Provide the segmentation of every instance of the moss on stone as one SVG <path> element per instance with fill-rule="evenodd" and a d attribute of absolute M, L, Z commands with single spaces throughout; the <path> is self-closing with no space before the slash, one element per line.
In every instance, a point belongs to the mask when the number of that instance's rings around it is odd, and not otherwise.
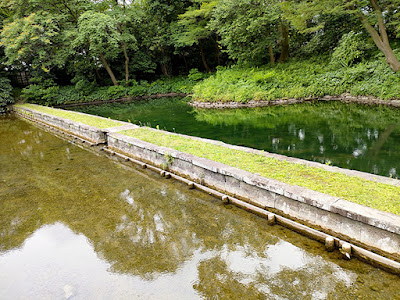
<path fill-rule="evenodd" d="M 176 150 L 218 162 L 263 176 L 269 178 L 278 180 L 282 182 L 307 188 L 319 192 L 342 198 L 343 199 L 384 211 L 400 215 L 400 187 L 368 180 L 360 177 L 350 176 L 337 172 L 331 172 L 323 169 L 290 162 L 247 152 L 233 149 L 201 141 L 178 135 L 169 134 L 162 131 L 157 131 L 146 128 L 138 128 L 138 129 L 123 131 L 120 133 L 157 145 L 172 148 Z"/>
<path fill-rule="evenodd" d="M 28 104 L 20 104 L 14 106 L 18 107 L 25 108 L 48 114 L 66 119 L 73 121 L 82 123 L 91 126 L 101 129 L 116 127 L 124 125 L 124 123 L 117 121 L 113 120 L 86 114 L 70 111 L 52 108 L 43 106 Z"/>

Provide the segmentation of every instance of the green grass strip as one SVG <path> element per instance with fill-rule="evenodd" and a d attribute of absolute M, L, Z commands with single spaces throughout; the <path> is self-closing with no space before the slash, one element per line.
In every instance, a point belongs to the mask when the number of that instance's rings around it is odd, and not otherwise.
<path fill-rule="evenodd" d="M 40 112 L 46 113 L 51 115 L 59 117 L 73 121 L 82 123 L 91 126 L 101 129 L 122 126 L 123 123 L 114 120 L 110 120 L 95 116 L 82 114 L 80 113 L 64 110 L 56 109 L 48 107 L 29 104 L 15 105 L 17 107 L 26 108 Z"/>
<path fill-rule="evenodd" d="M 166 134 L 161 131 L 156 131 L 143 128 L 124 131 L 120 133 L 157 145 L 172 148 L 176 150 L 218 162 L 269 178 L 278 180 L 282 182 L 303 187 L 334 196 L 366 206 L 388 212 L 400 215 L 400 187 L 375 182 L 358 177 L 349 176 L 341 173 L 325 171 L 324 169 L 297 164 L 243 151 L 231 149 L 202 141 L 198 141 L 177 135 Z"/>

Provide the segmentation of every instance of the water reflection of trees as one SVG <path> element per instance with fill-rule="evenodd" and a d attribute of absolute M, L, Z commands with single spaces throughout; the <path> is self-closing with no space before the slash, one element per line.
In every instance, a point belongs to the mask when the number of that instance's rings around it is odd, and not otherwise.
<path fill-rule="evenodd" d="M 197 266 L 197 279 L 192 286 L 204 298 L 269 298 L 265 295 L 282 295 L 291 298 L 295 294 L 300 298 L 316 291 L 324 295 L 340 294 L 342 288 L 345 295 L 349 290 L 348 282 L 353 281 L 354 272 L 344 270 L 317 255 L 312 254 L 283 241 L 270 232 L 284 230 L 279 227 L 267 227 L 265 221 L 243 211 L 223 205 L 217 200 L 197 191 L 187 192 L 186 188 L 175 182 L 159 179 L 158 175 L 140 173 L 121 164 L 113 164 L 110 160 L 90 154 L 53 137 L 34 130 L 18 130 L 7 141 L 14 155 L 9 165 L 2 164 L 7 171 L 1 179 L 8 178 L 18 181 L 14 186 L 0 185 L 0 193 L 8 197 L 1 199 L 0 216 L 0 253 L 20 247 L 26 238 L 43 225 L 61 222 L 78 234 L 83 233 L 92 245 L 97 255 L 110 263 L 113 272 L 139 276 L 144 279 L 153 280 L 164 274 L 177 273 L 184 264 L 200 253 L 201 258 Z M 279 235 L 303 246 L 304 238 L 285 230 Z M 0 153 L 4 154 L 4 145 L 0 145 Z M 25 143 L 17 144 L 23 136 Z"/>
<path fill-rule="evenodd" d="M 396 163 L 400 158 L 400 154 L 393 149 L 400 136 L 400 110 L 387 107 L 370 107 L 353 104 L 333 103 L 319 103 L 315 104 L 308 104 L 249 109 L 217 110 L 195 110 L 195 116 L 197 121 L 205 122 L 214 126 L 224 126 L 228 132 L 234 132 L 223 137 L 225 142 L 237 144 L 241 144 L 256 148 L 323 162 L 329 161 L 339 166 L 358 169 L 370 172 L 377 172 L 383 175 L 394 175 L 392 167 L 396 168 Z"/>
<path fill-rule="evenodd" d="M 273 243 L 278 239 L 265 235 L 256 243 L 251 241 L 251 235 L 256 229 L 244 226 L 240 218 L 226 217 L 225 208 L 209 201 L 216 201 L 199 192 L 194 198 L 176 184 L 166 180 L 163 182 L 123 168 L 102 157 L 90 155 L 66 142 L 54 138 L 37 130 L 26 131 L 19 128 L 8 142 L 12 149 L 13 167 L 4 175 L 17 184 L 7 194 L 7 201 L 2 202 L 1 214 L 2 250 L 6 251 L 20 246 L 27 237 L 42 225 L 62 222 L 77 233 L 82 233 L 90 240 L 98 254 L 111 263 L 114 271 L 139 275 L 145 277 L 151 277 L 164 272 L 173 272 L 192 255 L 197 248 L 206 251 L 219 249 L 225 245 L 234 248 L 236 244 L 250 243 L 254 251 L 262 251 L 265 241 Z M 22 138 L 26 141 L 22 144 L 18 143 Z"/>

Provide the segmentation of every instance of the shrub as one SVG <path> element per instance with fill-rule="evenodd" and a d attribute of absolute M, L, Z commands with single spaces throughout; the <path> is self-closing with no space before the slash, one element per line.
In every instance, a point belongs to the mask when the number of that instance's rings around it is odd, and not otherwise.
<path fill-rule="evenodd" d="M 244 102 L 251 100 L 271 100 L 281 98 L 321 97 L 325 95 L 338 95 L 348 92 L 354 95 L 371 95 L 383 99 L 400 98 L 400 74 L 394 72 L 388 67 L 383 58 L 359 63 L 337 69 L 333 69 L 325 63 L 327 56 L 322 58 L 299 61 L 292 60 L 284 64 L 280 64 L 273 68 L 268 66 L 256 68 L 248 68 L 237 66 L 226 68 L 221 68 L 213 75 L 196 84 L 193 88 L 193 99 L 197 101 L 220 101 L 225 102 L 229 101 Z"/>
<path fill-rule="evenodd" d="M 352 30 L 350 33 L 344 34 L 339 42 L 339 45 L 335 49 L 332 55 L 331 65 L 335 67 L 346 67 L 351 66 L 357 62 L 360 62 L 362 57 L 366 57 L 366 52 L 372 48 L 364 41 L 366 40 L 362 33 L 354 33 Z"/>
<path fill-rule="evenodd" d="M 1 114 L 7 111 L 7 105 L 13 104 L 14 100 L 12 96 L 12 87 L 9 80 L 7 78 L 1 77 L 0 78 L 0 114 Z"/>

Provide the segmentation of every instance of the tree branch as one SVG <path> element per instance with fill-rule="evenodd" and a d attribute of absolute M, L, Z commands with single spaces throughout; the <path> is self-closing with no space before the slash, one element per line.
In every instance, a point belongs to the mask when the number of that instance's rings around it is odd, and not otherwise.
<path fill-rule="evenodd" d="M 380 33 L 381 39 L 385 44 L 389 44 L 389 41 L 386 30 L 382 14 L 382 12 L 377 2 L 377 0 L 370 0 L 371 5 L 374 9 L 378 20 L 379 31 Z"/>

